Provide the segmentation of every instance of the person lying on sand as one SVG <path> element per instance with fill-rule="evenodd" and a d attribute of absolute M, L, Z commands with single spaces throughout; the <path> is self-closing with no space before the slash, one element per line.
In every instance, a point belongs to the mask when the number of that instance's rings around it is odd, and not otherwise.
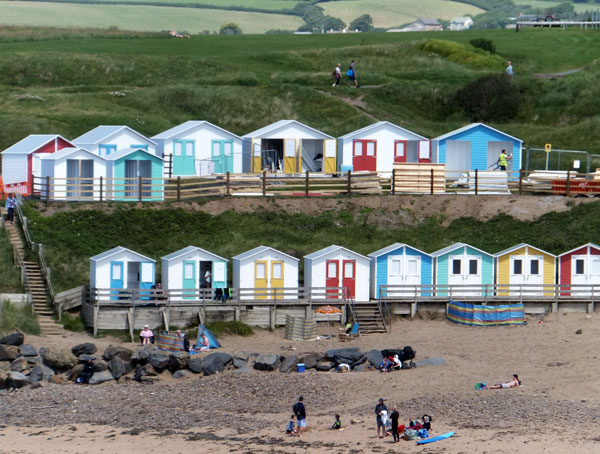
<path fill-rule="evenodd" d="M 486 389 L 502 389 L 513 388 L 517 388 L 521 385 L 521 381 L 519 379 L 517 374 L 513 374 L 512 380 L 511 381 L 499 384 L 486 386 L 485 390 Z"/>

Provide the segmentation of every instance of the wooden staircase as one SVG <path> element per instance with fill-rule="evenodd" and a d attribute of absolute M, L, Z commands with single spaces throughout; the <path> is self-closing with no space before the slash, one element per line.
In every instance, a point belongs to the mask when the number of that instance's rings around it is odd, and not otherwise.
<path fill-rule="evenodd" d="M 31 296 L 33 311 L 36 315 L 42 334 L 48 336 L 65 334 L 63 327 L 54 320 L 53 311 L 49 304 L 49 295 L 44 277 L 41 269 L 37 262 L 24 261 L 24 244 L 15 225 L 5 222 L 4 224 L 10 241 L 13 245 L 20 264 L 22 264 L 22 268 L 24 278 L 23 285 L 25 289 Z M 4 207 L 1 212 L 4 213 Z"/>
<path fill-rule="evenodd" d="M 386 333 L 387 330 L 381 309 L 379 304 L 371 302 L 367 303 L 359 303 L 353 302 L 352 308 L 355 321 L 359 323 L 359 329 L 361 334 L 378 333 Z"/>

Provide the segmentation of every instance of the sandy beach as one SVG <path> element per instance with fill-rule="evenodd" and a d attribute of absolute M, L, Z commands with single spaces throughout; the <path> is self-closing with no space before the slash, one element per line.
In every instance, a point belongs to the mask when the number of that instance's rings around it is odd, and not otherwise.
<path fill-rule="evenodd" d="M 595 314 L 563 313 L 529 318 L 526 326 L 475 328 L 456 325 L 444 320 L 394 321 L 391 334 L 361 336 L 350 343 L 341 343 L 334 339 L 303 343 L 284 340 L 282 330 L 260 331 L 248 338 L 233 336 L 222 339 L 224 352 L 241 351 L 285 354 L 326 351 L 331 348 L 360 347 L 362 351 L 410 345 L 417 350 L 417 359 L 442 358 L 446 364 L 388 373 L 373 372 L 327 373 L 323 372 L 289 373 L 228 370 L 208 378 L 193 374 L 176 381 L 165 371 L 155 384 L 142 384 L 125 380 L 97 386 L 59 385 L 50 384 L 37 389 L 28 388 L 0 395 L 0 453 L 145 453 L 149 451 L 239 453 L 278 452 L 284 453 L 315 452 L 368 453 L 372 452 L 481 453 L 525 452 L 532 453 L 586 453 L 600 450 L 600 318 Z M 412 442 L 392 443 L 390 438 L 376 439 L 374 409 L 379 397 L 385 397 L 387 405 L 398 405 L 402 423 L 427 413 L 433 417 L 433 435 L 454 431 L 454 437 L 421 447 Z M 302 393 L 307 407 L 308 432 L 300 438 L 285 436 L 284 429 L 295 401 Z M 52 339 L 27 337 L 26 342 L 39 346 L 52 344 L 70 346 L 85 341 L 94 341 L 101 352 L 113 339 L 91 339 L 81 334 L 70 334 L 64 338 Z M 509 379 L 513 373 L 518 373 L 524 385 L 518 389 L 474 391 L 476 382 L 498 383 Z M 345 430 L 336 432 L 327 429 L 338 412 Z"/>

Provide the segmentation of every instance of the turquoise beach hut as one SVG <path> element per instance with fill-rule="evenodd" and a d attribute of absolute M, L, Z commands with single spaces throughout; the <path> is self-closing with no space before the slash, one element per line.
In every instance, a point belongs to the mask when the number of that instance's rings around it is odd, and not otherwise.
<path fill-rule="evenodd" d="M 139 148 L 131 148 L 118 151 L 105 157 L 107 161 L 107 186 L 112 192 L 112 200 L 119 201 L 136 201 L 140 198 L 144 201 L 160 201 L 164 199 L 163 159 L 152 153 Z"/>
<path fill-rule="evenodd" d="M 368 255 L 371 261 L 370 267 L 371 275 L 371 286 L 370 293 L 372 298 L 379 299 L 381 286 L 430 286 L 433 282 L 433 256 L 404 243 L 395 243 Z M 404 297 L 415 296 L 415 292 L 422 296 L 429 296 L 432 292 L 424 292 L 416 288 L 413 292 L 403 290 L 397 295 Z M 386 291 L 384 296 L 393 297 L 395 292 L 391 288 Z"/>
<path fill-rule="evenodd" d="M 432 253 L 434 260 L 434 269 L 435 283 L 438 287 L 437 296 L 448 296 L 448 287 L 454 287 L 451 292 L 451 296 L 479 296 L 483 294 L 482 286 L 494 284 L 494 255 L 464 243 L 457 243 Z"/>

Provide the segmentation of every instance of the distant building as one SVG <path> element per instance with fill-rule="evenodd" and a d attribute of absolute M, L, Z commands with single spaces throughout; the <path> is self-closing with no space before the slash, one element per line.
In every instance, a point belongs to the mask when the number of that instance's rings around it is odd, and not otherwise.
<path fill-rule="evenodd" d="M 428 31 L 434 31 L 443 30 L 443 27 L 436 19 L 432 18 L 420 18 L 414 23 L 421 26 L 422 26 L 421 30 Z"/>
<path fill-rule="evenodd" d="M 468 17 L 457 17 L 453 19 L 452 20 L 448 28 L 449 30 L 453 31 L 468 30 L 473 24 L 473 20 L 472 18 L 467 16 Z"/>

